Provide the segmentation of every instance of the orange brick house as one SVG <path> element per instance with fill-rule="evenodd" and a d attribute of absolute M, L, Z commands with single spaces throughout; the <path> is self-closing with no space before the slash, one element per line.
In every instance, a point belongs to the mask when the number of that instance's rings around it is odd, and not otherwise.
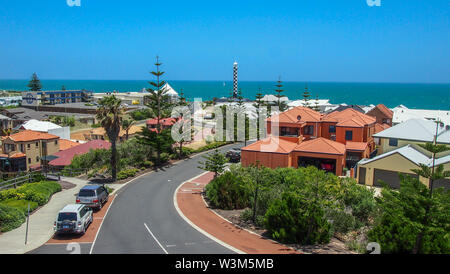
<path fill-rule="evenodd" d="M 344 167 L 353 167 L 361 158 L 368 158 L 375 149 L 375 145 L 373 136 L 375 129 L 375 118 L 363 114 L 350 108 L 325 115 L 305 107 L 297 107 L 267 119 L 267 128 L 269 137 L 242 148 L 241 161 L 243 166 L 259 163 L 272 168 L 281 167 L 295 167 L 312 165 L 341 176 Z M 278 133 L 272 131 L 272 126 L 278 129 Z"/>

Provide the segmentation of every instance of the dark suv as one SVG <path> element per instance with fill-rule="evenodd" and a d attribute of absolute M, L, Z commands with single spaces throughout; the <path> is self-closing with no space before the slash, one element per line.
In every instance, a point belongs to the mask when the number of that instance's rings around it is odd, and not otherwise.
<path fill-rule="evenodd" d="M 241 157 L 241 150 L 239 148 L 235 148 L 230 150 L 226 153 L 226 156 L 229 160 L 230 162 L 234 162 L 236 163 L 240 161 Z"/>
<path fill-rule="evenodd" d="M 101 209 L 103 204 L 107 202 L 109 197 L 109 194 L 107 190 L 104 186 L 98 185 L 88 185 L 81 188 L 76 198 L 76 203 L 79 204 L 83 204 L 87 206 L 96 208 Z"/>

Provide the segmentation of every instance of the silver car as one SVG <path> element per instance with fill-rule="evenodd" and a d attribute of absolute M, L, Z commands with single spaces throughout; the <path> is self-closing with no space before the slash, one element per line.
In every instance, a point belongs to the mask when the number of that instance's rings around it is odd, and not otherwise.
<path fill-rule="evenodd" d="M 76 198 L 76 203 L 79 204 L 83 204 L 87 206 L 96 208 L 100 210 L 102 208 L 103 204 L 107 202 L 109 197 L 108 191 L 107 190 L 104 186 L 98 185 L 88 185 L 81 188 Z"/>
<path fill-rule="evenodd" d="M 93 219 L 93 213 L 92 209 L 84 205 L 78 204 L 72 204 L 66 206 L 61 210 L 59 212 L 56 220 L 54 223 L 54 230 L 56 234 L 62 234 L 71 233 L 84 234 L 88 226 L 92 223 Z"/>

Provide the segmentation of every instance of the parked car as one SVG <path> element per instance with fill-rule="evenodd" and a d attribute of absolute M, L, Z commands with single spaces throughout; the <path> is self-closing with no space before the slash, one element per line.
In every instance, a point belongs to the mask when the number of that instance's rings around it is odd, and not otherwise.
<path fill-rule="evenodd" d="M 54 230 L 56 234 L 75 233 L 80 234 L 84 234 L 88 226 L 92 223 L 93 219 L 93 213 L 92 209 L 84 205 L 80 204 L 71 204 L 64 207 L 63 209 L 59 211 L 56 221 L 54 223 Z"/>
<path fill-rule="evenodd" d="M 226 157 L 228 158 L 230 162 L 239 162 L 241 157 L 241 150 L 238 148 L 233 148 L 226 153 Z"/>
<path fill-rule="evenodd" d="M 96 208 L 100 210 L 102 208 L 103 204 L 107 202 L 109 197 L 109 194 L 107 190 L 104 186 L 98 185 L 87 185 L 80 189 L 80 190 L 76 198 L 76 203 L 79 204 L 83 204 L 90 207 Z"/>

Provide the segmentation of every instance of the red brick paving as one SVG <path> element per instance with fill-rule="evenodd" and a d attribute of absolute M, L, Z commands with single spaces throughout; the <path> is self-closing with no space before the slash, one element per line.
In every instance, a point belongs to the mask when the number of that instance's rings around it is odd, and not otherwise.
<path fill-rule="evenodd" d="M 251 233 L 236 226 L 218 216 L 206 206 L 202 198 L 201 193 L 205 185 L 211 181 L 213 177 L 213 173 L 208 173 L 202 176 L 184 184 L 180 187 L 176 195 L 178 206 L 185 216 L 196 225 L 211 235 L 220 240 L 237 249 L 249 254 L 297 254 L 299 253 L 283 245 L 279 244 L 255 234 Z"/>

